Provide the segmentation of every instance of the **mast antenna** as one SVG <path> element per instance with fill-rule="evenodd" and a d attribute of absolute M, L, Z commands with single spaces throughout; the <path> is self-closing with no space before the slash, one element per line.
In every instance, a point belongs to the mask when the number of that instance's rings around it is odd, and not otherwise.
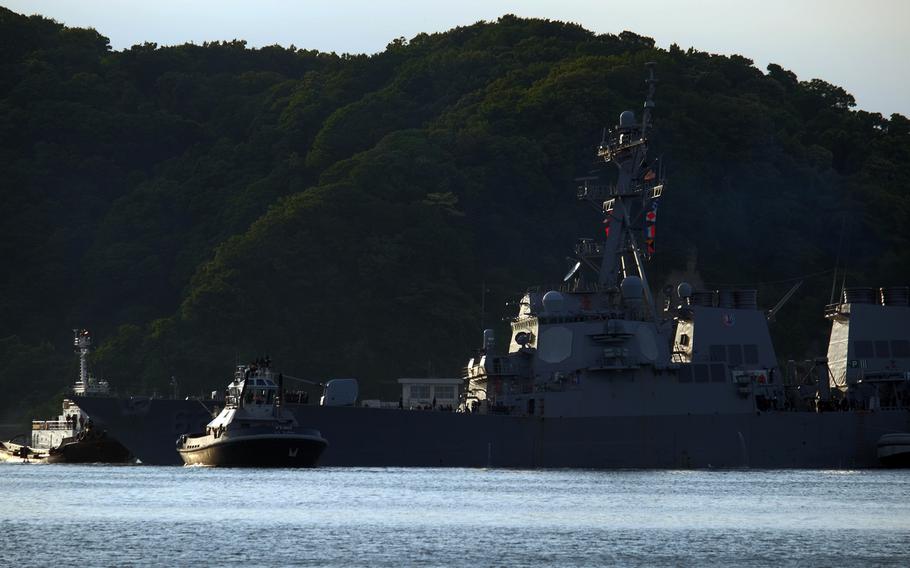
<path fill-rule="evenodd" d="M 648 77 L 645 81 L 648 86 L 648 91 L 646 99 L 644 103 L 644 109 L 642 117 L 641 137 L 645 138 L 648 129 L 651 123 L 651 112 L 655 105 L 653 98 L 655 91 L 655 86 L 658 81 L 655 76 L 655 72 L 656 62 L 651 61 L 645 64 L 648 71 Z"/>
<path fill-rule="evenodd" d="M 842 223 L 838 248 L 832 281 L 832 287 L 829 301 L 829 305 L 834 303 L 838 273 L 843 245 L 845 235 L 846 221 L 846 214 L 844 214 L 842 218 Z M 845 271 L 846 273 L 846 266 Z"/>

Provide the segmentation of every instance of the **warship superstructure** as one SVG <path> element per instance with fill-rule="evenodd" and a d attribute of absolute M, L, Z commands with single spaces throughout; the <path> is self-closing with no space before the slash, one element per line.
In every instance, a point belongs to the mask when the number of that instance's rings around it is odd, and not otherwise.
<path fill-rule="evenodd" d="M 845 289 L 842 301 L 826 308 L 833 327 L 828 354 L 802 369 L 780 368 L 768 329 L 769 314 L 759 308 L 755 289 L 696 290 L 684 281 L 677 284 L 666 305 L 657 306 L 645 269 L 648 258 L 656 252 L 657 209 L 668 183 L 661 165 L 647 155 L 656 81 L 651 66 L 642 116 L 626 110 L 597 149 L 597 158 L 614 172 L 606 184 L 587 178 L 577 197 L 595 206 L 603 215 L 602 238 L 578 240 L 570 269 L 559 286 L 525 293 L 512 324 L 507 351 L 499 352 L 493 330 L 483 331 L 483 348 L 468 362 L 459 412 L 316 405 L 288 405 L 298 421 L 318 428 L 333 443 L 321 458 L 324 465 L 379 466 L 626 467 L 873 467 L 879 465 L 876 446 L 882 436 L 910 431 L 910 311 L 906 288 L 885 288 L 878 298 L 871 290 Z M 170 441 L 192 421 L 207 423 L 212 402 L 92 398 L 78 401 L 146 463 L 180 463 Z"/>

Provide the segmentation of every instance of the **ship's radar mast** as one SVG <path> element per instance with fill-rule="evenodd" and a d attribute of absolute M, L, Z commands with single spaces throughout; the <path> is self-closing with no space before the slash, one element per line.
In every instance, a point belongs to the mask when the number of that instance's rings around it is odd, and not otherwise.
<path fill-rule="evenodd" d="M 88 356 L 91 350 L 92 342 L 92 338 L 90 332 L 84 329 L 73 329 L 74 335 L 74 351 L 79 354 L 80 370 L 79 377 L 74 386 L 74 393 L 78 395 L 95 394 L 105 394 L 109 392 L 109 383 L 105 380 L 96 380 L 89 371 L 88 364 Z"/>
<path fill-rule="evenodd" d="M 657 81 L 654 71 L 654 63 L 648 63 L 647 92 L 641 120 L 637 120 L 633 111 L 627 110 L 620 113 L 618 125 L 606 132 L 596 152 L 597 159 L 616 168 L 615 183 L 608 185 L 594 185 L 591 178 L 583 178 L 584 184 L 577 195 L 596 206 L 603 213 L 604 235 L 603 245 L 594 247 L 599 264 L 596 268 L 598 286 L 602 291 L 619 290 L 624 279 L 633 275 L 642 280 L 644 298 L 652 313 L 656 315 L 643 264 L 655 251 L 655 242 L 657 207 L 664 185 L 662 169 L 656 160 L 648 160 L 648 135 L 651 129 L 651 113 L 655 105 L 653 98 Z M 590 266 L 594 258 L 590 254 L 578 257 L 581 263 Z"/>
<path fill-rule="evenodd" d="M 80 368 L 80 373 L 77 385 L 80 383 L 85 386 L 88 382 L 88 364 L 87 359 L 92 343 L 92 339 L 89 331 L 82 329 L 74 329 L 74 343 L 75 351 L 79 354 Z"/>

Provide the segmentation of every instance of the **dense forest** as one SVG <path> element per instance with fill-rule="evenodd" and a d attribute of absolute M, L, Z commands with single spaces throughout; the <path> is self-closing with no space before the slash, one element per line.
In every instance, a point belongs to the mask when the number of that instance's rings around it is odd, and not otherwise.
<path fill-rule="evenodd" d="M 395 39 L 378 55 L 341 55 L 276 46 L 250 49 L 240 40 L 165 47 L 149 43 L 114 52 L 102 34 L 0 9 L 0 252 L 4 267 L 0 288 L 0 423 L 51 414 L 77 374 L 70 329 L 88 327 L 98 340 L 92 366 L 121 393 L 168 392 L 172 376 L 184 395 L 223 387 L 235 362 L 268 354 L 287 373 L 302 377 L 358 376 L 367 395 L 394 396 L 398 376 L 457 375 L 480 340 L 481 325 L 498 325 L 516 309 L 507 305 L 531 285 L 558 282 L 575 239 L 599 234 L 599 217 L 574 199 L 576 178 L 595 170 L 593 150 L 622 110 L 642 107 L 646 61 L 656 61 L 655 147 L 670 177 L 661 212 L 657 253 L 650 269 L 655 290 L 684 275 L 701 286 L 755 285 L 767 309 L 799 278 L 806 283 L 779 314 L 774 328 L 781 359 L 819 354 L 826 343 L 823 307 L 829 300 L 838 256 L 850 286 L 910 284 L 910 120 L 856 110 L 851 94 L 820 79 L 802 80 L 779 64 L 760 71 L 748 57 L 656 48 L 652 39 L 631 33 L 597 35 L 577 25 L 507 16 L 438 34 Z"/>

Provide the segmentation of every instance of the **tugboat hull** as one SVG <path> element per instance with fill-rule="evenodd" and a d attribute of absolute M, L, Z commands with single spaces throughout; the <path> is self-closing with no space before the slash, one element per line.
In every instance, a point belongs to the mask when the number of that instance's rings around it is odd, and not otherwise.
<path fill-rule="evenodd" d="M 117 441 L 105 436 L 99 438 L 68 442 L 50 450 L 47 457 L 47 463 L 126 463 L 132 460 L 130 452 Z"/>
<path fill-rule="evenodd" d="M 877 450 L 879 460 L 882 466 L 890 468 L 910 468 L 910 433 L 893 433 L 882 436 L 879 440 Z"/>
<path fill-rule="evenodd" d="M 178 452 L 186 465 L 199 465 L 227 467 L 302 468 L 315 466 L 319 458 L 327 446 L 327 442 L 320 437 L 308 435 L 252 435 L 232 439 L 228 438 L 218 440 L 210 443 L 202 442 L 196 447 L 178 448 Z M 192 445 L 191 439 L 187 442 Z"/>

